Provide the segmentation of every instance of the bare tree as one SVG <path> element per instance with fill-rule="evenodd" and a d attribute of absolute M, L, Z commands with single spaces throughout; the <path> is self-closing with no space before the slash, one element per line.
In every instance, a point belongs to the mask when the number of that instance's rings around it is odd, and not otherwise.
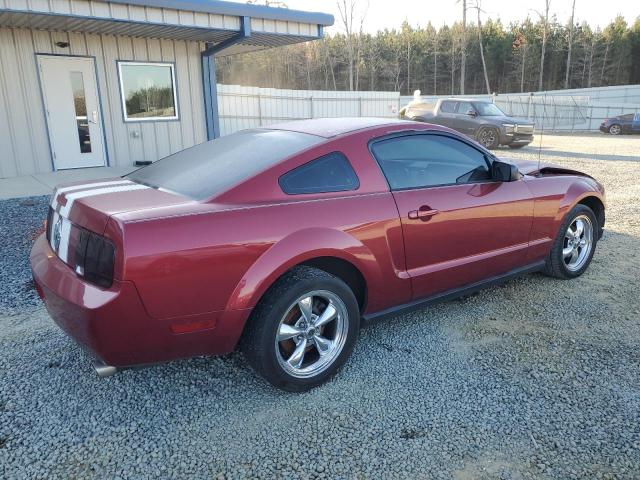
<path fill-rule="evenodd" d="M 569 81 L 571 66 L 572 44 L 573 38 L 574 18 L 575 10 L 575 6 L 576 0 L 573 0 L 572 5 L 572 11 L 570 19 L 570 23 L 568 37 L 568 46 L 567 61 L 564 86 L 565 89 L 569 88 Z"/>
<path fill-rule="evenodd" d="M 466 20 L 467 4 L 466 0 L 462 0 L 462 6 L 463 10 L 462 23 L 461 48 L 461 54 L 460 77 L 460 94 L 463 95 L 465 91 L 465 79 L 466 71 L 465 73 L 466 61 Z"/>
<path fill-rule="evenodd" d="M 368 1 L 364 11 L 360 14 L 359 28 L 360 35 L 356 35 L 354 31 L 354 24 L 357 11 L 357 7 L 358 0 L 338 0 L 337 4 L 342 23 L 346 36 L 347 54 L 348 60 L 349 90 L 354 91 L 354 67 L 356 60 L 360 60 L 360 55 L 361 43 L 359 38 L 362 33 L 364 20 L 368 6 Z"/>
<path fill-rule="evenodd" d="M 480 50 L 481 61 L 483 68 L 484 77 L 487 93 L 487 94 L 491 94 L 490 86 L 488 76 L 485 58 L 484 53 L 483 41 L 482 36 L 482 26 L 480 14 L 482 10 L 481 7 L 481 0 L 476 0 L 476 5 L 472 8 L 475 8 L 477 12 L 477 22 L 478 38 Z"/>
<path fill-rule="evenodd" d="M 543 30 L 541 52 L 540 62 L 539 79 L 538 90 L 543 91 L 544 60 L 545 60 L 546 47 L 549 23 L 548 20 L 551 0 L 544 0 L 545 4 L 544 16 L 540 11 L 535 11 L 538 15 L 543 25 Z"/>

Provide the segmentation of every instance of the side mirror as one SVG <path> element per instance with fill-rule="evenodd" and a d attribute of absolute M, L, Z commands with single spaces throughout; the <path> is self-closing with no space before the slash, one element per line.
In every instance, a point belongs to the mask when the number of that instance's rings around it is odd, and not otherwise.
<path fill-rule="evenodd" d="M 520 179 L 520 174 L 518 169 L 516 165 L 515 165 L 497 160 L 494 160 L 492 164 L 492 178 L 497 181 L 506 182 L 516 181 Z"/>
<path fill-rule="evenodd" d="M 466 113 L 466 115 L 473 117 L 476 117 L 477 113 L 475 110 L 471 109 L 469 109 Z"/>

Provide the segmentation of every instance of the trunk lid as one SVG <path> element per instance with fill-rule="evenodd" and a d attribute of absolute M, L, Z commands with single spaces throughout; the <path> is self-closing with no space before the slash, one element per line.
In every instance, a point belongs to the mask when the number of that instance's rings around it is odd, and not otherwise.
<path fill-rule="evenodd" d="M 157 209 L 175 205 L 194 203 L 194 201 L 182 196 L 153 188 L 122 178 L 116 177 L 88 182 L 87 181 L 57 185 L 51 198 L 46 233 L 51 247 L 63 261 L 69 265 L 74 266 L 74 253 L 80 230 L 84 229 L 99 235 L 103 234 L 110 217 L 119 213 Z"/>

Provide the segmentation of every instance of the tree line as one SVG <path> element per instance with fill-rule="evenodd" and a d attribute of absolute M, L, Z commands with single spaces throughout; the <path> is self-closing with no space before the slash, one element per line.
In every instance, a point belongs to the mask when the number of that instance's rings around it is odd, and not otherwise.
<path fill-rule="evenodd" d="M 541 11 L 536 19 L 527 18 L 522 22 L 503 25 L 500 20 L 481 19 L 483 12 L 479 3 L 469 7 L 463 0 L 464 21 L 436 28 L 429 23 L 423 27 L 415 27 L 406 22 L 398 29 L 385 30 L 372 34 L 363 32 L 362 25 L 349 9 L 345 0 L 340 20 L 346 32 L 327 35 L 321 40 L 240 55 L 219 58 L 217 62 L 218 81 L 222 83 L 293 89 L 397 91 L 408 95 L 418 88 L 424 94 L 450 95 L 455 94 L 506 93 L 640 83 L 640 17 L 630 26 L 620 15 L 603 29 L 593 29 L 587 23 L 574 24 L 573 19 L 561 25 L 549 11 L 549 0 L 544 0 L 545 10 Z M 467 15 L 474 22 L 467 25 Z"/>

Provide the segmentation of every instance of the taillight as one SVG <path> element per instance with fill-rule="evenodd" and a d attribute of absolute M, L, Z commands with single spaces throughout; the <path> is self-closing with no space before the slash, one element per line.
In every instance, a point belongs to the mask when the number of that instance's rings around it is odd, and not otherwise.
<path fill-rule="evenodd" d="M 103 237 L 87 230 L 81 229 L 76 246 L 75 263 L 75 272 L 86 280 L 99 286 L 106 288 L 112 286 L 115 255 L 115 247 L 110 241 Z"/>
<path fill-rule="evenodd" d="M 52 221 L 54 212 L 53 207 L 49 206 L 47 217 L 45 223 L 45 232 L 47 241 L 50 245 L 51 241 L 51 235 L 50 228 L 52 225 Z"/>

